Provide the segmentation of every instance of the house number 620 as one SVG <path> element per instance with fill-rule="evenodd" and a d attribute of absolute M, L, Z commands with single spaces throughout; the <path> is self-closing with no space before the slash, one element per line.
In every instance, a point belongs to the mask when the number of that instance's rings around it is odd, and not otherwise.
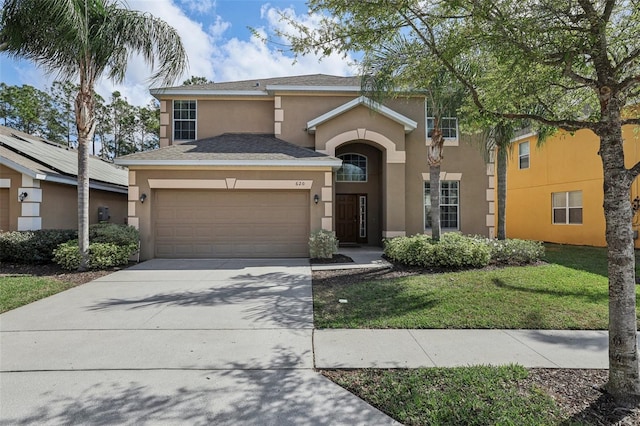
<path fill-rule="evenodd" d="M 305 186 L 306 184 L 306 182 L 302 181 L 296 181 L 295 185 L 298 186 Z"/>

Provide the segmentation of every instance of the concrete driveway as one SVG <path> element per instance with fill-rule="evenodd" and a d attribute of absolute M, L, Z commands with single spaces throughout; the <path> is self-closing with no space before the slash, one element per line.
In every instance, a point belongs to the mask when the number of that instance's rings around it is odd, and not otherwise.
<path fill-rule="evenodd" d="M 250 424 L 263 425 L 394 424 L 391 419 L 313 371 L 311 270 L 306 259 L 215 260 L 152 260 L 9 312 L 0 316 L 0 424 Z"/>

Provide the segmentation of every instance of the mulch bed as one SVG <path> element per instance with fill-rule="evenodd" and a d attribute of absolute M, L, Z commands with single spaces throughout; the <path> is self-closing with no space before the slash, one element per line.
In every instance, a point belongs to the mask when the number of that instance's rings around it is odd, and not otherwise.
<path fill-rule="evenodd" d="M 353 259 L 348 256 L 341 254 L 335 254 L 330 258 L 311 258 L 310 261 L 311 264 L 327 264 L 348 263 L 354 263 Z"/>
<path fill-rule="evenodd" d="M 23 264 L 0 263 L 0 276 L 5 276 L 28 275 L 43 277 L 77 285 L 83 284 L 125 268 L 125 266 L 108 270 L 91 270 L 82 272 L 65 270 L 56 264 L 31 265 Z"/>

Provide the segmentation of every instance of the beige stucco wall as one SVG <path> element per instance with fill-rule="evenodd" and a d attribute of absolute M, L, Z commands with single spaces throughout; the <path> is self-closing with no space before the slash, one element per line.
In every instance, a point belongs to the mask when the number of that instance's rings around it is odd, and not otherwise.
<path fill-rule="evenodd" d="M 9 203 L 8 207 L 9 213 L 9 228 L 4 231 L 13 231 L 17 230 L 17 224 L 20 213 L 21 206 L 18 200 L 18 190 L 21 186 L 22 182 L 22 175 L 18 172 L 3 165 L 0 165 L 0 179 L 10 179 L 9 196 Z"/>
<path fill-rule="evenodd" d="M 225 133 L 263 133 L 272 134 L 274 130 L 274 115 L 273 98 L 261 97 L 253 99 L 229 99 L 222 101 L 218 99 L 197 99 L 197 119 L 196 134 L 198 139 L 216 136 Z M 173 141 L 173 103 L 170 99 L 167 103 L 168 120 L 167 133 L 169 140 Z M 177 99 L 190 99 L 182 97 Z"/>
<path fill-rule="evenodd" d="M 135 218 L 132 222 L 138 222 L 141 238 L 141 259 L 149 259 L 154 257 L 154 248 L 155 242 L 153 230 L 154 216 L 154 190 L 151 186 L 149 180 L 169 180 L 174 181 L 189 180 L 191 188 L 195 188 L 204 181 L 233 179 L 237 181 L 248 180 L 273 180 L 290 182 L 295 181 L 310 181 L 311 185 L 298 190 L 309 192 L 309 204 L 310 228 L 311 232 L 322 228 L 323 220 L 328 215 L 324 204 L 332 202 L 331 195 L 325 197 L 321 195 L 327 191 L 322 188 L 328 188 L 329 195 L 331 191 L 331 181 L 327 182 L 326 173 L 331 172 L 331 168 L 303 169 L 254 169 L 248 168 L 235 170 L 220 168 L 196 169 L 175 168 L 171 169 L 149 169 L 133 167 L 129 169 L 135 173 L 135 185 L 130 185 L 129 215 Z M 321 197 L 321 201 L 316 205 L 313 200 L 315 193 Z M 139 196 L 144 193 L 148 196 L 144 203 L 140 203 Z M 232 191 L 242 189 L 226 189 Z"/>
<path fill-rule="evenodd" d="M 280 138 L 289 142 L 310 148 L 314 148 L 316 138 L 311 134 L 306 131 L 307 122 L 320 116 L 346 103 L 360 95 L 355 93 L 348 95 L 332 95 L 314 96 L 311 102 L 308 94 L 275 94 L 281 97 L 281 105 L 284 112 L 284 119 L 282 123 Z"/>
<path fill-rule="evenodd" d="M 43 197 L 41 205 L 42 229 L 75 229 L 78 225 L 77 214 L 77 187 L 47 182 L 42 182 L 41 187 L 43 190 Z M 108 222 L 119 224 L 124 224 L 127 216 L 127 194 L 117 193 L 91 189 L 89 199 L 89 223 L 92 224 L 98 223 L 98 207 L 108 207 L 111 218 Z"/>
<path fill-rule="evenodd" d="M 486 216 L 489 212 L 489 205 L 487 200 L 488 178 L 486 172 L 487 168 L 479 149 L 479 144 L 475 141 L 473 136 L 461 135 L 459 146 L 449 146 L 444 148 L 443 154 L 444 158 L 441 167 L 441 172 L 456 173 L 462 173 L 462 178 L 460 182 L 460 232 L 467 234 L 479 234 L 488 236 L 488 230 L 486 222 Z M 406 179 L 407 209 L 406 225 L 408 235 L 424 232 L 424 184 L 423 173 L 429 174 L 429 168 L 427 164 L 427 146 L 423 144 L 410 144 L 407 150 Z"/>
<path fill-rule="evenodd" d="M 362 105 L 356 107 L 318 126 L 315 134 L 307 133 L 306 123 L 360 96 L 360 93 L 299 93 L 281 92 L 267 97 L 237 100 L 216 98 L 198 100 L 198 139 L 228 132 L 274 133 L 274 126 L 281 131 L 276 136 L 289 142 L 322 151 L 327 148 L 327 141 L 346 132 L 365 129 L 383 138 L 393 151 L 383 146 L 378 142 L 357 137 L 346 141 L 336 147 L 336 152 L 348 152 L 355 142 L 373 147 L 381 152 L 380 170 L 381 174 L 378 224 L 383 234 L 398 235 L 402 233 L 409 235 L 424 232 L 424 174 L 428 174 L 425 105 L 423 97 L 396 98 L 385 102 L 385 106 L 417 122 L 417 128 L 406 134 L 402 125 Z M 457 146 L 445 146 L 441 172 L 461 173 L 460 229 L 462 233 L 489 235 L 488 217 L 490 213 L 488 197 L 489 179 L 483 158 L 472 137 L 461 135 Z M 371 229 L 369 235 L 379 234 L 378 229 Z M 337 191 L 335 186 L 331 191 L 332 199 Z M 167 100 L 170 118 L 171 101 Z M 373 200 L 369 200 L 370 215 Z"/>
<path fill-rule="evenodd" d="M 41 229 L 73 229 L 77 227 L 77 190 L 76 186 L 44 181 L 34 181 L 42 195 L 38 207 L 41 220 Z M 127 216 L 127 194 L 91 189 L 90 195 L 89 219 L 91 224 L 98 222 L 97 210 L 99 206 L 109 207 L 111 218 L 110 222 L 124 224 Z M 9 189 L 9 230 L 18 230 L 18 219 L 22 214 L 22 204 L 18 200 L 19 188 L 23 187 L 23 175 L 13 169 L 0 165 L 0 179 L 10 179 L 11 185 Z M 26 198 L 25 203 L 29 203 L 30 199 Z M 33 191 L 27 188 L 27 192 Z"/>

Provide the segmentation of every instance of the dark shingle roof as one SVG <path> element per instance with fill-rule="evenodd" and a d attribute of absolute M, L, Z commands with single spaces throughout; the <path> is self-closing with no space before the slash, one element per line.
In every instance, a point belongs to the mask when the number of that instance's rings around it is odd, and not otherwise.
<path fill-rule="evenodd" d="M 283 162 L 289 164 L 293 162 L 302 165 L 312 163 L 316 165 L 323 163 L 329 164 L 341 161 L 330 156 L 281 140 L 270 134 L 230 133 L 227 133 L 214 137 L 176 144 L 156 150 L 131 154 L 116 159 L 116 163 L 129 165 L 159 162 L 165 164 L 185 162 L 195 165 L 199 162 L 220 162 L 232 164 L 237 164 L 249 162 L 262 163 Z"/>
<path fill-rule="evenodd" d="M 360 77 L 345 77 L 320 74 L 309 75 L 278 77 L 263 79 L 255 79 L 239 81 L 180 86 L 163 88 L 164 89 L 205 90 L 245 91 L 265 91 L 267 86 L 277 85 L 280 86 L 303 86 L 312 87 L 316 86 L 335 87 L 360 87 Z M 161 89 L 154 89 L 153 91 Z"/>

